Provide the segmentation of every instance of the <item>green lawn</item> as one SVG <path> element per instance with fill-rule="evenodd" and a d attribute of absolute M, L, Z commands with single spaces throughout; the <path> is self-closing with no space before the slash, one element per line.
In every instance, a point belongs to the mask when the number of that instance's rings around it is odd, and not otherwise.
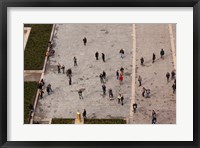
<path fill-rule="evenodd" d="M 31 27 L 31 31 L 25 48 L 24 55 L 24 69 L 27 70 L 42 70 L 45 58 L 48 42 L 49 41 L 53 25 L 51 24 L 26 24 L 23 26 L 27 27 Z"/>
<path fill-rule="evenodd" d="M 123 119 L 86 119 L 88 118 L 84 119 L 84 124 L 126 124 L 126 121 Z"/>
<path fill-rule="evenodd" d="M 74 124 L 75 123 L 75 119 L 72 119 L 68 118 L 70 119 L 57 118 L 53 118 L 52 121 L 51 125 L 52 124 Z"/>
<path fill-rule="evenodd" d="M 30 110 L 29 107 L 32 102 L 33 105 L 34 101 L 37 91 L 37 82 L 24 82 L 24 124 L 29 124 L 29 114 Z"/>

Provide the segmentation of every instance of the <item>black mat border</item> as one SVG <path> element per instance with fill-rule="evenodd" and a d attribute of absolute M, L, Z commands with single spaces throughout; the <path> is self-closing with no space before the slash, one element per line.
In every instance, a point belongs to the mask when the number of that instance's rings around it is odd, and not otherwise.
<path fill-rule="evenodd" d="M 200 70 L 199 66 L 200 60 L 200 52 L 199 54 L 200 42 L 200 4 L 199 0 L 2 0 L 0 2 L 0 83 L 0 146 L 6 148 L 12 147 L 13 148 L 30 147 L 28 148 L 37 147 L 74 147 L 89 147 L 93 148 L 102 147 L 108 148 L 113 147 L 139 147 L 143 148 L 147 147 L 149 148 L 160 147 L 173 148 L 177 147 L 182 148 L 200 147 L 200 139 L 199 135 L 200 131 L 199 126 L 200 114 L 200 110 L 198 106 L 200 107 L 199 100 L 199 86 L 200 82 L 199 78 Z M 53 142 L 55 141 L 47 142 L 43 142 L 35 141 L 37 142 L 11 141 L 7 141 L 7 8 L 9 7 L 193 7 L 193 107 L 194 105 L 193 117 L 194 121 L 193 122 L 193 135 L 194 139 L 192 142 L 182 141 L 184 142 L 174 141 L 165 142 L 159 141 L 160 142 L 155 141 L 149 142 L 145 141 L 141 142 L 130 142 L 132 141 L 124 142 L 119 141 L 117 142 L 107 141 L 97 142 L 93 141 L 93 142 L 86 141 L 86 142 L 75 141 L 63 142 Z M 23 136 L 28 136 L 27 134 Z"/>

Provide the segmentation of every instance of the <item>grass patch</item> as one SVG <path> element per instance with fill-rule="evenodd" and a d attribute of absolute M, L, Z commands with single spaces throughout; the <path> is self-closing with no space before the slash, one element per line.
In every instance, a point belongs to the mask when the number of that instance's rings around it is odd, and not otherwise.
<path fill-rule="evenodd" d="M 57 118 L 53 118 L 52 121 L 51 125 L 52 124 L 74 124 L 75 123 L 75 119 L 72 119 L 68 118 L 70 119 Z"/>
<path fill-rule="evenodd" d="M 37 82 L 24 82 L 24 124 L 29 124 L 29 117 L 30 109 L 29 109 L 31 102 L 33 105 L 37 91 Z"/>
<path fill-rule="evenodd" d="M 48 41 L 49 41 L 53 25 L 54 24 L 26 24 L 23 26 L 27 27 L 31 27 L 31 31 L 25 48 L 24 55 L 24 69 L 27 70 L 42 70 L 45 58 L 46 51 L 48 46 Z"/>
<path fill-rule="evenodd" d="M 126 124 L 126 121 L 123 119 L 84 119 L 84 124 Z"/>

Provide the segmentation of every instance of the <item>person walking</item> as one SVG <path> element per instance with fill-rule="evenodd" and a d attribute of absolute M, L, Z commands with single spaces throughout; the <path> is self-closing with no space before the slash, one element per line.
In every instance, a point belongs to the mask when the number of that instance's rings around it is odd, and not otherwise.
<path fill-rule="evenodd" d="M 142 66 L 143 64 L 144 66 L 144 58 L 142 56 L 140 60 Z"/>
<path fill-rule="evenodd" d="M 140 75 L 139 76 L 138 78 L 139 86 L 141 86 L 142 79 Z"/>
<path fill-rule="evenodd" d="M 164 57 L 163 57 L 165 53 L 163 49 L 161 49 L 160 54 L 162 59 L 164 59 Z"/>
<path fill-rule="evenodd" d="M 83 99 L 82 92 L 84 91 L 81 89 L 78 90 L 79 99 Z"/>
<path fill-rule="evenodd" d="M 170 74 L 168 71 L 166 74 L 167 82 L 169 82 Z"/>
<path fill-rule="evenodd" d="M 124 50 L 122 48 L 119 53 L 120 53 L 120 56 L 123 60 L 124 54 Z"/>
<path fill-rule="evenodd" d="M 69 85 L 72 85 L 72 79 L 73 78 L 69 77 Z"/>
<path fill-rule="evenodd" d="M 145 97 L 145 93 L 146 91 L 145 87 L 143 87 L 142 92 L 142 96 Z"/>
<path fill-rule="evenodd" d="M 118 98 L 118 104 L 120 104 L 122 95 L 119 93 L 117 100 Z"/>
<path fill-rule="evenodd" d="M 48 95 L 50 95 L 50 91 L 49 87 L 46 87 L 46 92 L 47 90 Z"/>
<path fill-rule="evenodd" d="M 109 90 L 109 97 L 111 101 L 113 98 L 113 93 L 111 87 Z"/>
<path fill-rule="evenodd" d="M 95 54 L 96 60 L 98 60 L 99 54 L 97 51 Z"/>
<path fill-rule="evenodd" d="M 119 79 L 120 84 L 122 84 L 123 80 L 123 76 L 124 75 L 120 74 Z"/>
<path fill-rule="evenodd" d="M 41 89 L 39 95 L 42 100 L 44 92 L 43 90 L 42 90 Z"/>
<path fill-rule="evenodd" d="M 175 77 L 176 74 L 174 69 L 173 71 L 172 69 L 171 76 L 172 81 Z"/>
<path fill-rule="evenodd" d="M 42 90 L 43 85 L 42 85 L 40 81 L 38 84 L 38 89 L 41 90 Z"/>
<path fill-rule="evenodd" d="M 65 66 L 63 65 L 62 64 L 61 68 L 63 72 L 64 75 L 65 72 Z"/>
<path fill-rule="evenodd" d="M 102 53 L 102 59 L 104 63 L 105 61 L 105 55 L 106 54 Z"/>
<path fill-rule="evenodd" d="M 135 102 L 133 105 L 133 112 L 136 113 L 137 105 Z"/>
<path fill-rule="evenodd" d="M 121 98 L 121 104 L 123 107 L 124 103 L 123 100 L 124 102 L 124 97 L 122 95 Z"/>
<path fill-rule="evenodd" d="M 150 98 L 150 89 L 146 89 L 146 98 Z"/>
<path fill-rule="evenodd" d="M 176 84 L 175 82 L 172 86 L 173 92 L 174 95 L 176 91 Z"/>
<path fill-rule="evenodd" d="M 100 82 L 103 83 L 104 83 L 103 76 L 101 73 L 99 76 L 100 78 Z"/>
<path fill-rule="evenodd" d="M 86 111 L 85 108 L 82 114 L 83 118 L 86 118 Z"/>
<path fill-rule="evenodd" d="M 157 120 L 156 113 L 153 109 L 152 114 L 152 124 L 156 124 Z"/>
<path fill-rule="evenodd" d="M 152 63 L 154 63 L 155 62 L 156 56 L 153 52 Z"/>
<path fill-rule="evenodd" d="M 57 69 L 58 67 L 58 73 L 60 73 L 61 66 L 58 62 Z"/>
<path fill-rule="evenodd" d="M 103 95 L 106 95 L 106 86 L 104 84 L 102 85 Z"/>
<path fill-rule="evenodd" d="M 83 39 L 84 46 L 86 46 L 87 40 L 87 38 L 85 36 Z"/>
<path fill-rule="evenodd" d="M 77 58 L 75 56 L 73 59 L 74 63 L 74 66 L 78 66 L 77 63 Z"/>
<path fill-rule="evenodd" d="M 50 92 L 54 92 L 53 91 L 51 87 L 51 84 L 48 84 L 47 86 Z"/>
<path fill-rule="evenodd" d="M 124 75 L 124 68 L 122 66 L 120 69 L 121 75 Z"/>
<path fill-rule="evenodd" d="M 119 78 L 119 71 L 117 69 L 116 74 L 117 81 Z"/>
<path fill-rule="evenodd" d="M 106 81 L 106 73 L 107 72 L 103 71 L 102 75 L 105 81 Z"/>
<path fill-rule="evenodd" d="M 66 72 L 66 73 L 68 77 L 72 77 L 72 71 L 70 67 Z"/>
<path fill-rule="evenodd" d="M 45 84 L 44 79 L 40 79 L 42 80 L 40 82 L 43 87 Z"/>

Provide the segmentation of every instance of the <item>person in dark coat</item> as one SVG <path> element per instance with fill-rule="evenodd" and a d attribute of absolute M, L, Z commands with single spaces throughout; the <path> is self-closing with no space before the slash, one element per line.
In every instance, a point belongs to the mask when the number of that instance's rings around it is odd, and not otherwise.
<path fill-rule="evenodd" d="M 142 56 L 140 60 L 142 66 L 143 64 L 144 66 L 144 58 Z"/>
<path fill-rule="evenodd" d="M 124 100 L 124 97 L 122 95 L 121 97 L 121 105 L 124 105 L 124 101 L 123 103 Z"/>
<path fill-rule="evenodd" d="M 106 86 L 104 84 L 102 85 L 103 95 L 106 95 Z"/>
<path fill-rule="evenodd" d="M 79 99 L 83 99 L 82 92 L 83 92 L 81 88 L 79 91 L 78 89 Z"/>
<path fill-rule="evenodd" d="M 117 69 L 116 74 L 117 81 L 119 78 L 119 71 Z"/>
<path fill-rule="evenodd" d="M 105 61 L 105 55 L 106 54 L 102 53 L 102 59 L 104 63 Z"/>
<path fill-rule="evenodd" d="M 83 39 L 84 46 L 86 46 L 87 40 L 87 38 L 85 36 Z"/>
<path fill-rule="evenodd" d="M 51 87 L 51 84 L 48 84 L 47 86 L 50 92 L 54 92 L 53 91 Z"/>
<path fill-rule="evenodd" d="M 69 77 L 69 85 L 72 85 L 72 79 L 73 78 Z"/>
<path fill-rule="evenodd" d="M 105 81 L 106 79 L 106 74 L 104 70 L 102 74 L 102 75 L 104 79 Z"/>
<path fill-rule="evenodd" d="M 58 67 L 58 73 L 60 73 L 61 66 L 58 62 L 57 69 Z"/>
<path fill-rule="evenodd" d="M 156 56 L 153 52 L 152 63 L 154 63 L 155 62 Z"/>
<path fill-rule="evenodd" d="M 49 96 L 50 94 L 50 90 L 48 86 L 46 89 L 46 90 L 48 94 Z"/>
<path fill-rule="evenodd" d="M 122 77 L 124 74 L 124 68 L 122 67 L 121 66 L 120 70 Z"/>
<path fill-rule="evenodd" d="M 152 114 L 152 124 L 156 124 L 157 120 L 156 113 L 153 109 Z"/>
<path fill-rule="evenodd" d="M 95 54 L 96 60 L 98 60 L 99 54 L 97 51 Z"/>
<path fill-rule="evenodd" d="M 171 79 L 174 79 L 176 74 L 174 69 L 173 71 L 172 69 L 171 75 Z"/>
<path fill-rule="evenodd" d="M 43 87 L 45 84 L 44 80 L 42 78 L 40 82 L 42 85 Z"/>
<path fill-rule="evenodd" d="M 137 105 L 135 102 L 133 105 L 133 112 L 136 113 Z"/>
<path fill-rule="evenodd" d="M 103 76 L 101 73 L 99 76 L 100 78 L 100 82 L 103 83 L 104 83 Z"/>
<path fill-rule="evenodd" d="M 113 93 L 111 87 L 109 90 L 109 97 L 111 101 L 113 98 Z"/>
<path fill-rule="evenodd" d="M 138 78 L 139 86 L 141 86 L 142 79 L 140 75 L 139 76 Z"/>
<path fill-rule="evenodd" d="M 44 91 L 42 90 L 41 89 L 39 95 L 42 100 L 43 96 Z"/>
<path fill-rule="evenodd" d="M 143 87 L 142 92 L 142 96 L 145 97 L 145 93 L 146 91 L 145 87 Z"/>
<path fill-rule="evenodd" d="M 176 85 L 175 82 L 172 86 L 173 92 L 174 95 L 176 91 Z"/>
<path fill-rule="evenodd" d="M 66 73 L 68 77 L 72 77 L 72 70 L 70 69 L 69 68 L 66 72 Z"/>
<path fill-rule="evenodd" d="M 38 85 L 38 89 L 42 90 L 42 88 L 43 86 L 41 82 L 39 82 Z"/>
<path fill-rule="evenodd" d="M 85 108 L 82 114 L 83 118 L 86 118 L 86 111 Z"/>
<path fill-rule="evenodd" d="M 78 66 L 77 63 L 77 58 L 75 56 L 73 60 L 74 60 L 74 66 Z"/>
<path fill-rule="evenodd" d="M 168 71 L 166 74 L 167 82 L 169 82 L 170 74 Z"/>
<path fill-rule="evenodd" d="M 165 53 L 163 49 L 161 49 L 160 54 L 162 59 L 164 59 L 164 57 L 163 57 Z"/>

